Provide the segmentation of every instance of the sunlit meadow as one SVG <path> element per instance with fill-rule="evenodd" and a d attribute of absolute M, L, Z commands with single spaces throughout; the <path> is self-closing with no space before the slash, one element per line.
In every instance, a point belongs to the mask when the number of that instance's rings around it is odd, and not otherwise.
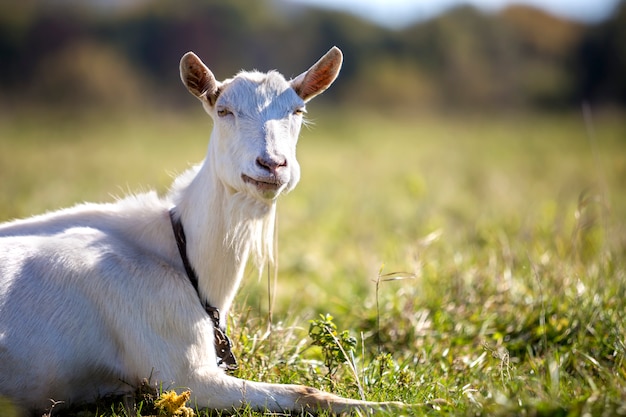
<path fill-rule="evenodd" d="M 318 111 L 311 105 L 309 126 L 302 131 L 298 152 L 303 177 L 298 187 L 279 202 L 276 262 L 259 274 L 251 267 L 230 317 L 230 331 L 242 366 L 235 374 L 250 379 L 308 384 L 348 396 L 379 400 L 398 400 L 415 405 L 407 415 L 603 415 L 626 414 L 626 125 L 618 114 L 514 115 L 396 115 L 354 110 Z M 23 217 L 85 201 L 108 201 L 125 194 L 154 188 L 165 193 L 172 177 L 203 157 L 212 124 L 200 111 L 187 115 L 146 113 L 129 116 L 7 116 L 0 118 L 0 221 Z M 113 400 L 71 410 L 68 415 L 148 415 L 156 413 L 151 396 L 138 396 L 134 405 Z M 314 328 L 324 326 L 357 342 L 346 346 L 348 356 L 333 355 L 328 342 L 316 342 Z M 238 415 L 258 415 L 245 409 Z M 165 386 L 158 389 L 185 389 Z"/>

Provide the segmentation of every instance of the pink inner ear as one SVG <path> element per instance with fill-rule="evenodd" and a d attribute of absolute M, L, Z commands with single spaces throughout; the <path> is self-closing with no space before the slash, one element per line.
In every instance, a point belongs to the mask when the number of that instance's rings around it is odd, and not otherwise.
<path fill-rule="evenodd" d="M 306 72 L 295 79 L 292 84 L 293 88 L 302 99 L 306 101 L 326 90 L 333 82 L 337 76 L 342 64 L 342 57 L 341 53 L 338 49 L 333 48 Z"/>
<path fill-rule="evenodd" d="M 202 96 L 205 92 L 208 95 L 212 94 L 216 88 L 216 83 L 212 73 L 206 67 L 195 55 L 186 55 L 181 63 L 181 68 L 183 81 L 191 93 L 198 97 Z"/>
<path fill-rule="evenodd" d="M 298 93 L 300 97 L 306 100 L 324 90 L 329 86 L 332 81 L 328 82 L 328 73 L 320 71 L 309 71 L 300 85 Z"/>
<path fill-rule="evenodd" d="M 200 95 L 206 92 L 210 93 L 212 89 L 212 83 L 210 78 L 205 68 L 201 66 L 197 63 L 191 63 L 189 66 L 188 78 L 188 82 L 193 89 Z"/>

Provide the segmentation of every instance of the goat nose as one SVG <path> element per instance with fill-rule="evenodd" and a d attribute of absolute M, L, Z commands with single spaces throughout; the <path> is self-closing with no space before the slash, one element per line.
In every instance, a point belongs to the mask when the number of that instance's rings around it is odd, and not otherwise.
<path fill-rule="evenodd" d="M 282 167 L 287 167 L 287 162 L 286 158 L 282 157 L 258 157 L 256 160 L 257 165 L 271 173 L 275 174 L 278 169 Z"/>

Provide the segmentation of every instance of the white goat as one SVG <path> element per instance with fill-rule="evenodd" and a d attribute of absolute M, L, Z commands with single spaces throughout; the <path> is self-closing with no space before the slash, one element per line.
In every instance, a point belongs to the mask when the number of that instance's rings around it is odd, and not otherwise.
<path fill-rule="evenodd" d="M 300 175 L 295 150 L 306 102 L 329 87 L 338 75 L 342 62 L 341 50 L 333 48 L 307 71 L 289 82 L 279 73 L 244 72 L 220 83 L 194 53 L 187 53 L 180 62 L 181 79 L 215 122 L 205 161 L 177 178 L 168 197 L 160 198 L 153 192 L 129 197 L 111 204 L 85 204 L 28 219 L 0 224 L 0 397 L 8 398 L 25 411 L 37 412 L 50 407 L 50 399 L 71 403 L 90 401 L 101 395 L 123 392 L 150 375 L 167 386 L 188 387 L 192 393 L 192 403 L 202 408 L 229 410 L 245 406 L 269 411 L 330 409 L 334 412 L 394 406 L 398 403 L 376 403 L 347 399 L 302 386 L 253 382 L 229 376 L 221 369 L 233 365 L 228 339 L 224 335 L 225 320 L 250 254 L 259 261 L 271 255 L 276 198 L 295 187 Z"/>

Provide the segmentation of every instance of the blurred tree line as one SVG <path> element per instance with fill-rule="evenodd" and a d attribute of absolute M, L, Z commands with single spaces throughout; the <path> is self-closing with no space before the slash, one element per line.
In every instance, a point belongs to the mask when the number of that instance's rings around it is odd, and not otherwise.
<path fill-rule="evenodd" d="M 90 3 L 78 0 L 21 0 L 0 3 L 0 111 L 16 108 L 128 108 L 141 105 L 181 108 L 193 104 L 178 81 L 178 62 L 183 53 L 193 49 L 221 80 L 242 69 L 278 69 L 288 77 L 298 75 L 334 44 L 342 48 L 346 58 L 340 81 L 324 98 L 337 104 L 396 109 L 473 110 L 540 108 L 560 110 L 579 106 L 585 100 L 596 106 L 626 107 L 626 1 L 622 1 L 610 19 L 592 26 L 563 20 L 526 6 L 511 6 L 492 16 L 470 7 L 460 7 L 434 19 L 396 30 L 380 27 L 348 14 L 308 8 L 279 0 L 186 1 L 136 0 L 129 5 L 115 0 L 95 0 Z"/>

